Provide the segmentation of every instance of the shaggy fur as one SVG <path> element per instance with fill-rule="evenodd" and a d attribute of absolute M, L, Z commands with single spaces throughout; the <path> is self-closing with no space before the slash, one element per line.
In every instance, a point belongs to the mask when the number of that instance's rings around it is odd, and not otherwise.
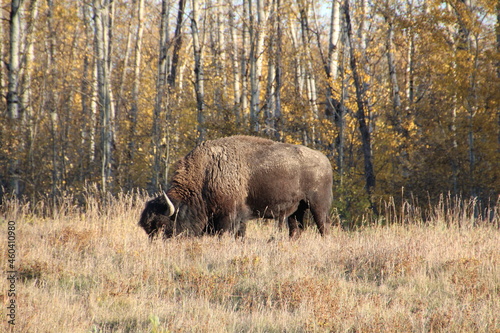
<path fill-rule="evenodd" d="M 160 196 L 148 202 L 141 216 L 139 224 L 151 238 L 161 231 L 166 238 L 181 234 L 200 235 L 205 233 L 214 234 L 230 231 L 244 237 L 246 221 L 253 217 L 277 218 L 280 222 L 287 219 L 291 238 L 298 235 L 303 226 L 303 219 L 306 209 L 310 209 L 320 233 L 325 234 L 330 223 L 328 215 L 332 199 L 332 170 L 328 159 L 321 153 L 304 146 L 280 143 L 265 139 L 247 136 L 233 136 L 202 143 L 180 160 L 167 195 L 176 208 L 173 216 L 169 218 L 169 210 L 164 196 Z"/>

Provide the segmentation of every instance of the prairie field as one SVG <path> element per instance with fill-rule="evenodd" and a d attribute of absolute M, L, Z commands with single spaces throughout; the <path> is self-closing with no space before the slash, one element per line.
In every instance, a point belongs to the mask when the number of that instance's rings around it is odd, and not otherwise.
<path fill-rule="evenodd" d="M 4 202 L 1 211 L 1 266 L 8 272 L 8 226 L 15 222 L 15 241 L 16 301 L 15 326 L 9 324 L 3 314 L 0 331 L 29 332 L 276 332 L 500 332 L 500 251 L 499 210 L 491 210 L 485 219 L 476 213 L 469 202 L 464 201 L 459 205 L 437 205 L 425 219 L 408 205 L 400 207 L 391 204 L 385 205 L 386 221 L 368 223 L 351 231 L 332 226 L 329 236 L 322 238 L 313 227 L 307 228 L 298 240 L 288 240 L 287 230 L 279 230 L 273 221 L 251 221 L 244 241 L 225 234 L 220 237 L 183 238 L 149 241 L 144 231 L 136 225 L 147 196 L 140 194 L 124 194 L 117 197 L 87 196 L 83 206 L 77 206 L 72 198 L 63 198 L 55 204 L 39 203 L 31 204 L 13 199 Z M 4 314 L 11 299 L 8 295 L 9 281 L 2 277 L 0 290 Z"/>

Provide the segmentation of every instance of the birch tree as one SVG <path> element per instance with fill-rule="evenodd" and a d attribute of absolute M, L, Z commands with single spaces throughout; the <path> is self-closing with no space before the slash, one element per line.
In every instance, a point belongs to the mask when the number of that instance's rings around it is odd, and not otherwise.
<path fill-rule="evenodd" d="M 296 92 L 298 96 L 302 96 L 305 89 L 305 82 L 304 77 L 305 69 L 303 64 L 303 60 L 301 56 L 301 51 L 296 51 L 294 59 L 294 77 Z M 289 15 L 288 19 L 290 23 L 289 29 L 290 33 L 293 50 L 301 50 L 300 49 L 300 45 L 299 40 L 297 34 L 297 29 L 294 23 L 295 21 L 291 15 Z"/>
<path fill-rule="evenodd" d="M 57 73 L 57 67 L 55 63 L 56 33 L 53 20 L 54 12 L 54 4 L 53 0 L 48 0 L 47 3 L 48 7 L 47 12 L 47 17 L 46 21 L 48 34 L 47 43 L 47 48 L 45 65 L 47 69 L 46 71 L 49 75 L 44 76 L 44 86 L 46 93 L 44 108 L 49 112 L 50 120 L 51 151 L 52 173 L 52 187 L 51 191 L 53 196 L 56 196 L 61 188 L 62 165 L 60 157 L 61 155 L 61 149 L 60 130 L 61 132 L 59 110 L 57 106 L 58 90 L 52 89 L 56 83 Z"/>
<path fill-rule="evenodd" d="M 405 90 L 407 102 L 407 109 L 410 110 L 414 101 L 414 68 L 415 46 L 415 34 L 412 25 L 414 23 L 413 12 L 414 11 L 413 4 L 413 0 L 409 0 L 407 4 L 407 9 L 408 17 L 410 22 L 410 26 L 406 30 L 406 35 L 408 43 L 407 51 L 406 56 L 406 75 L 405 79 L 406 83 L 406 88 Z"/>
<path fill-rule="evenodd" d="M 227 75 L 225 75 L 226 49 L 226 43 L 225 32 L 226 26 L 224 18 L 225 16 L 224 10 L 225 6 L 224 0 L 216 0 L 214 3 L 213 24 L 215 24 L 215 28 L 211 29 L 211 33 L 213 58 L 213 67 L 215 71 L 215 74 L 218 79 L 215 83 L 214 90 L 214 103 L 216 108 L 220 110 L 225 109 L 223 104 L 226 99 Z"/>
<path fill-rule="evenodd" d="M 258 114 L 260 110 L 260 86 L 262 70 L 264 39 L 266 32 L 267 13 L 265 9 L 263 0 L 256 0 L 256 6 L 254 7 L 251 0 L 248 0 L 249 29 L 250 47 L 249 61 L 250 63 L 250 129 L 255 132 L 259 132 L 259 127 Z"/>
<path fill-rule="evenodd" d="M 169 146 L 167 143 L 166 152 L 167 158 L 162 161 L 163 151 L 161 148 L 161 138 L 163 133 L 161 124 L 163 123 L 162 118 L 163 110 L 168 103 L 169 91 L 166 89 L 169 63 L 168 54 L 168 48 L 170 43 L 169 34 L 169 22 L 170 4 L 169 0 L 162 0 L 160 24 L 159 53 L 157 68 L 156 97 L 153 115 L 152 130 L 153 156 L 153 166 L 151 183 L 153 191 L 157 191 L 161 183 L 161 179 L 165 180 L 168 173 L 168 169 L 169 162 L 168 158 L 169 154 Z M 165 164 L 165 174 L 161 177 L 161 165 L 163 161 Z M 170 119 L 166 113 L 165 118 L 168 124 Z M 170 138 L 167 134 L 166 139 L 168 144 Z"/>
<path fill-rule="evenodd" d="M 144 0 L 137 0 L 137 23 L 136 38 L 134 52 L 135 55 L 134 60 L 134 77 L 132 89 L 132 104 L 130 112 L 130 123 L 131 123 L 129 132 L 130 136 L 129 146 L 130 158 L 133 159 L 135 152 L 135 142 L 137 117 L 139 106 L 139 94 L 141 74 L 141 67 L 142 49 L 144 25 Z"/>
<path fill-rule="evenodd" d="M 101 140 L 102 144 L 101 181 L 102 190 L 106 193 L 112 180 L 113 162 L 114 122 L 114 104 L 112 99 L 111 84 L 111 37 L 113 6 L 113 0 L 93 0 L 95 37 L 94 38 L 97 67 L 97 75 L 99 103 L 101 114 Z"/>
<path fill-rule="evenodd" d="M 20 72 L 22 82 L 21 86 L 23 87 L 21 97 L 21 104 L 24 108 L 23 115 L 23 121 L 26 134 L 25 132 L 26 143 L 25 141 L 29 174 L 29 182 L 33 184 L 36 177 L 37 172 L 35 169 L 35 151 L 38 144 L 36 123 L 35 123 L 33 106 L 34 102 L 34 97 L 33 88 L 34 84 L 33 75 L 33 69 L 35 61 L 34 36 L 36 31 L 35 27 L 38 17 L 39 10 L 38 9 L 39 6 L 37 0 L 33 0 L 29 3 L 28 12 L 28 23 L 26 26 L 26 32 L 23 45 L 24 52 L 23 65 Z"/>
<path fill-rule="evenodd" d="M 97 144 L 96 133 L 98 105 L 97 63 L 94 58 L 89 55 L 95 47 L 94 36 L 95 30 L 93 26 L 92 14 L 93 10 L 92 4 L 82 4 L 82 14 L 85 33 L 85 37 L 88 42 L 87 48 L 83 58 L 83 70 L 81 83 L 82 95 L 82 106 L 83 118 L 86 119 L 82 134 L 83 138 L 83 146 L 88 149 L 88 159 L 87 163 L 90 169 L 93 165 L 96 158 L 96 148 Z M 84 172 L 86 176 L 91 170 L 86 170 Z"/>
<path fill-rule="evenodd" d="M 20 79 L 19 75 L 20 67 L 20 56 L 21 34 L 21 0 L 12 0 L 11 4 L 9 32 L 10 34 L 9 57 L 8 74 L 8 81 L 7 104 L 9 118 L 13 120 L 19 119 L 21 110 L 19 92 L 19 83 Z"/>
<path fill-rule="evenodd" d="M 335 141 L 337 153 L 337 163 L 340 176 L 340 182 L 342 187 L 344 167 L 345 119 L 344 119 L 346 111 L 345 104 L 346 86 L 344 82 L 343 72 L 342 75 L 340 88 L 341 90 L 340 101 L 336 98 L 334 88 L 337 83 L 338 87 L 339 74 L 338 76 L 340 47 L 341 23 L 341 11 L 340 0 L 333 0 L 332 9 L 330 20 L 330 27 L 328 43 L 328 56 L 325 68 L 327 80 L 326 102 L 327 114 L 335 123 L 338 129 L 338 134 Z"/>
<path fill-rule="evenodd" d="M 126 105 L 125 88 L 127 79 L 129 72 L 129 66 L 130 58 L 132 51 L 132 38 L 134 34 L 134 26 L 138 11 L 132 8 L 128 24 L 127 34 L 124 53 L 123 58 L 123 63 L 121 75 L 115 108 L 116 108 L 117 117 L 119 117 L 121 113 L 121 108 L 125 109 Z"/>
<path fill-rule="evenodd" d="M 24 109 L 23 114 L 24 121 L 25 123 L 29 122 L 32 115 L 31 99 L 32 95 L 32 65 L 34 61 L 34 47 L 33 38 L 35 30 L 35 24 L 38 18 L 38 5 L 37 0 L 33 0 L 29 2 L 27 24 L 25 25 L 26 29 L 23 46 L 23 65 L 20 69 L 20 75 L 22 82 L 22 86 L 21 103 Z M 32 128 L 28 125 L 28 131 Z"/>
<path fill-rule="evenodd" d="M 8 80 L 7 103 L 7 113 L 15 133 L 19 128 L 19 122 L 21 109 L 19 92 L 20 76 L 19 78 L 20 64 L 21 27 L 21 0 L 12 0 L 11 5 L 9 31 L 10 40 L 9 49 Z M 16 195 L 20 195 L 19 162 L 20 145 L 13 152 L 13 157 L 9 166 L 9 172 L 11 191 Z"/>
<path fill-rule="evenodd" d="M 194 68 L 195 80 L 194 84 L 197 106 L 197 117 L 198 141 L 200 142 L 204 140 L 206 135 L 205 120 L 205 103 L 204 96 L 205 92 L 204 87 L 204 80 L 203 57 L 202 46 L 200 38 L 199 25 L 199 19 L 198 15 L 199 9 L 199 0 L 191 0 L 192 9 L 191 14 L 191 28 L 193 40 L 194 64 Z"/>
<path fill-rule="evenodd" d="M 269 137 L 273 137 L 278 140 L 280 139 L 280 132 L 278 126 L 279 119 L 281 118 L 281 84 L 282 70 L 281 65 L 282 41 L 281 12 L 282 10 L 280 0 L 273 0 L 271 4 L 270 15 L 270 25 L 269 36 L 275 36 L 275 38 L 270 38 L 268 49 L 269 56 L 268 57 L 266 100 L 264 107 L 264 114 L 266 125 L 265 130 Z"/>
<path fill-rule="evenodd" d="M 387 111 L 387 117 L 388 121 L 393 127 L 399 138 L 395 145 L 397 150 L 394 156 L 393 165 L 398 166 L 397 169 L 402 176 L 405 177 L 409 176 L 408 163 L 409 156 L 408 147 L 409 131 L 405 128 L 408 118 L 408 109 L 403 110 L 402 103 L 399 79 L 396 63 L 396 57 L 397 51 L 394 42 L 395 27 L 397 17 L 396 13 L 396 9 L 392 7 L 390 1 L 385 2 L 387 3 L 381 5 L 380 11 L 387 25 L 386 36 L 386 55 L 389 81 L 388 79 L 392 100 L 392 111 Z"/>
<path fill-rule="evenodd" d="M 309 20 L 308 9 L 302 0 L 299 8 L 300 14 L 301 38 L 302 42 L 303 58 L 306 65 L 306 71 L 305 75 L 307 98 L 312 113 L 315 119 L 317 116 L 317 103 L 316 84 L 312 64 L 312 59 L 310 46 L 311 42 Z"/>
<path fill-rule="evenodd" d="M 231 57 L 233 85 L 233 108 L 235 115 L 236 123 L 239 127 L 242 123 L 242 106 L 241 101 L 242 95 L 241 86 L 242 74 L 240 71 L 240 55 L 238 41 L 238 34 L 236 18 L 236 14 L 234 8 L 232 8 L 232 0 L 226 0 L 226 5 L 228 9 L 229 28 L 230 34 L 229 32 L 231 47 L 230 46 L 231 51 L 230 56 Z M 246 35 L 243 31 L 242 36 Z"/>
<path fill-rule="evenodd" d="M 174 47 L 172 57 L 172 62 L 170 72 L 168 73 L 168 77 L 167 81 L 170 88 L 174 88 L 176 85 L 179 63 L 179 56 L 183 41 L 183 36 L 182 32 L 183 22 L 186 0 L 179 0 L 178 5 L 178 9 L 176 25 L 174 36 Z"/>
<path fill-rule="evenodd" d="M 341 27 L 340 24 L 340 0 L 334 0 L 332 5 L 332 9 L 330 23 L 330 28 L 328 44 L 328 65 L 327 69 L 330 87 L 332 84 L 331 80 L 335 81 L 338 77 L 338 71 L 339 63 L 338 65 L 339 53 L 339 47 Z M 331 92 L 331 88 L 327 91 Z"/>
<path fill-rule="evenodd" d="M 242 38 L 241 43 L 242 45 L 240 59 L 241 67 L 240 65 L 241 75 L 241 91 L 242 91 L 240 104 L 240 108 L 243 121 L 244 119 L 245 113 L 248 113 L 248 97 L 247 99 L 249 73 L 250 59 L 247 60 L 249 51 L 248 53 L 247 46 L 251 43 L 250 34 L 250 26 L 251 22 L 249 18 L 248 10 L 250 5 L 248 4 L 253 0 L 243 0 L 242 9 L 242 17 L 246 19 L 244 19 L 242 25 Z"/>
<path fill-rule="evenodd" d="M 274 0 L 273 3 L 275 6 L 275 22 L 276 38 L 274 48 L 275 46 L 275 54 L 274 95 L 273 112 L 272 117 L 273 121 L 271 125 L 274 130 L 274 138 L 277 140 L 281 140 L 282 123 L 282 109 L 281 90 L 283 82 L 283 68 L 282 59 L 283 49 L 282 51 L 283 43 L 283 27 L 282 21 L 283 17 L 281 14 L 283 11 L 281 0 Z"/>
<path fill-rule="evenodd" d="M 371 196 L 376 183 L 376 179 L 373 166 L 373 160 L 371 144 L 371 137 L 366 118 L 366 101 L 364 95 L 364 85 L 359 73 L 355 51 L 353 45 L 352 28 L 349 4 L 349 0 L 346 0 L 344 4 L 344 12 L 346 24 L 347 36 L 347 41 L 349 45 L 350 53 L 350 65 L 352 72 L 356 93 L 356 101 L 358 109 L 356 115 L 358 122 L 361 135 L 363 156 L 364 156 L 364 170 L 366 183 L 365 187 L 371 201 Z M 372 209 L 375 210 L 375 208 L 372 203 Z"/>
<path fill-rule="evenodd" d="M 306 131 L 304 131 L 304 136 L 303 140 L 304 144 L 309 144 L 310 140 L 314 144 L 316 141 L 316 129 L 315 122 L 318 118 L 317 96 L 316 83 L 312 61 L 313 61 L 311 51 L 311 41 L 309 21 L 309 13 L 310 9 L 306 1 L 302 0 L 299 0 L 300 25 L 301 27 L 301 40 L 302 42 L 301 49 L 303 53 L 301 58 L 302 58 L 305 64 L 305 83 L 308 104 L 309 106 L 312 122 L 310 122 L 310 134 Z M 308 116 L 304 114 L 306 123 L 308 120 Z M 313 13 L 314 9 L 312 9 Z"/>
<path fill-rule="evenodd" d="M 400 128 L 401 126 L 400 110 L 401 106 L 401 101 L 399 85 L 397 76 L 395 59 L 394 50 L 394 30 L 392 18 L 388 13 L 385 17 L 388 26 L 387 31 L 387 36 L 386 43 L 387 50 L 386 54 L 390 79 L 392 96 L 393 103 L 394 117 L 397 123 L 397 127 Z"/>

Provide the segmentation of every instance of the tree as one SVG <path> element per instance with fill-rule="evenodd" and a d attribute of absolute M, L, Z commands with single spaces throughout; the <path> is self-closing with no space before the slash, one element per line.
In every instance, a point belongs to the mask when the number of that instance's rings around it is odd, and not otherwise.
<path fill-rule="evenodd" d="M 20 79 L 19 75 L 20 69 L 20 55 L 21 33 L 21 15 L 20 10 L 21 0 L 14 0 L 11 2 L 10 21 L 10 41 L 9 54 L 8 77 L 8 82 L 7 105 L 9 118 L 13 120 L 19 119 L 21 110 L 19 92 L 19 83 Z"/>
<path fill-rule="evenodd" d="M 271 6 L 271 11 L 270 15 L 271 19 L 271 33 L 277 37 L 271 39 L 269 43 L 269 53 L 275 56 L 268 56 L 268 76 L 266 94 L 266 102 L 264 107 L 264 111 L 266 126 L 265 130 L 269 136 L 279 140 L 281 139 L 280 129 L 281 107 L 282 68 L 282 63 L 281 59 L 282 55 L 282 32 L 281 13 L 282 9 L 280 0 L 273 0 Z"/>
<path fill-rule="evenodd" d="M 179 63 L 179 58 L 180 50 L 182 46 L 183 39 L 182 34 L 183 19 L 185 8 L 186 0 L 179 0 L 178 7 L 178 11 L 175 31 L 174 38 L 174 48 L 172 58 L 172 62 L 171 69 L 168 75 L 168 83 L 170 88 L 175 87 L 176 83 L 178 69 Z"/>
<path fill-rule="evenodd" d="M 198 135 L 198 142 L 204 141 L 206 136 L 205 117 L 205 102 L 204 77 L 203 60 L 202 43 L 200 40 L 198 11 L 199 11 L 199 0 L 192 0 L 191 24 L 191 28 L 193 40 L 194 64 L 195 82 L 194 82 L 197 107 Z"/>
<path fill-rule="evenodd" d="M 231 6 L 231 0 L 226 0 L 226 4 L 228 8 L 229 21 L 228 26 L 229 26 L 230 34 L 231 51 L 230 55 L 232 67 L 233 89 L 233 111 L 235 114 L 236 123 L 238 126 L 242 124 L 243 120 L 242 95 L 241 83 L 242 79 L 242 74 L 240 71 L 240 62 L 244 61 L 240 58 L 240 54 L 239 50 L 237 29 L 236 24 L 237 24 L 235 10 Z M 241 34 L 245 37 L 245 31 Z"/>
<path fill-rule="evenodd" d="M 130 122 L 129 132 L 128 153 L 129 163 L 132 161 L 136 152 L 136 146 L 135 142 L 136 138 L 137 121 L 139 106 L 139 94 L 141 74 L 141 64 L 143 40 L 144 22 L 144 0 L 137 0 L 137 27 L 135 39 L 134 56 L 134 66 L 133 64 L 134 75 L 132 87 L 132 103 L 129 116 Z M 127 188 L 130 188 L 130 180 L 128 180 Z M 130 175 L 126 178 L 129 179 Z M 128 170 L 131 170 L 129 166 Z"/>
<path fill-rule="evenodd" d="M 359 129 L 361 134 L 362 148 L 364 160 L 364 170 L 366 183 L 365 187 L 368 194 L 371 199 L 376 182 L 376 179 L 373 166 L 373 159 L 371 147 L 371 135 L 366 120 L 366 114 L 365 107 L 366 103 L 364 95 L 364 86 L 358 71 L 357 61 L 353 45 L 352 32 L 349 4 L 349 0 L 346 0 L 344 4 L 344 12 L 346 23 L 347 35 L 347 39 L 350 49 L 350 65 L 352 72 L 356 93 L 356 101 L 358 109 L 356 115 L 359 125 Z M 372 202 L 372 209 L 375 209 Z"/>
<path fill-rule="evenodd" d="M 337 150 L 337 165 L 340 178 L 340 185 L 343 186 L 344 161 L 345 133 L 345 119 L 346 109 L 345 105 L 346 89 L 344 82 L 344 77 L 341 78 L 341 85 L 340 102 L 335 95 L 335 85 L 340 77 L 338 76 L 339 62 L 341 26 L 340 22 L 341 14 L 340 8 L 341 8 L 340 0 L 334 0 L 332 6 L 328 44 L 328 58 L 323 63 L 327 80 L 326 99 L 326 113 L 335 123 L 338 129 L 338 134 L 335 141 Z"/>
<path fill-rule="evenodd" d="M 86 48 L 83 59 L 83 68 L 81 81 L 82 97 L 82 111 L 84 120 L 84 127 L 82 130 L 83 143 L 84 151 L 87 155 L 87 161 L 81 161 L 88 166 L 82 166 L 85 170 L 81 172 L 85 175 L 82 178 L 86 181 L 90 176 L 92 167 L 96 158 L 96 149 L 97 143 L 96 136 L 97 119 L 98 107 L 97 102 L 98 98 L 97 73 L 97 62 L 89 55 L 92 51 L 92 47 L 95 47 L 94 36 L 94 30 L 92 26 L 92 5 L 84 4 L 81 6 L 85 34 Z"/>
<path fill-rule="evenodd" d="M 386 41 L 387 52 L 386 52 L 391 88 L 393 104 L 394 118 L 396 122 L 396 127 L 400 130 L 402 130 L 401 125 L 401 120 L 400 111 L 402 103 L 401 102 L 400 92 L 397 74 L 395 61 L 394 48 L 394 25 L 392 21 L 392 17 L 388 14 L 384 15 L 388 26 L 387 31 L 387 43 Z"/>
<path fill-rule="evenodd" d="M 153 191 L 156 191 L 165 180 L 168 172 L 161 176 L 161 165 L 163 161 L 167 167 L 169 160 L 162 161 L 163 151 L 161 148 L 162 128 L 161 124 L 164 104 L 168 104 L 169 91 L 166 87 L 167 81 L 169 60 L 168 62 L 168 48 L 170 43 L 169 36 L 169 17 L 170 8 L 168 0 L 162 0 L 162 4 L 159 34 L 160 34 L 159 43 L 159 50 L 156 87 L 156 99 L 153 113 L 152 130 L 153 159 L 152 177 L 151 181 Z M 171 139 L 167 135 L 166 140 Z M 167 146 L 167 157 L 169 152 Z M 168 122 L 168 116 L 165 116 L 167 121 Z"/>
<path fill-rule="evenodd" d="M 98 85 L 99 105 L 101 112 L 101 140 L 102 144 L 101 181 L 102 190 L 106 192 L 112 180 L 113 162 L 114 128 L 114 106 L 111 88 L 111 71 L 112 67 L 111 54 L 113 11 L 113 0 L 93 0 L 95 34 L 94 38 L 97 67 L 97 79 Z"/>
<path fill-rule="evenodd" d="M 256 9 L 252 4 L 252 0 L 247 0 L 249 20 L 248 22 L 249 28 L 250 50 L 249 58 L 250 72 L 250 130 L 253 132 L 259 132 L 260 128 L 258 118 L 258 114 L 260 110 L 260 85 L 262 69 L 264 40 L 266 32 L 267 13 L 265 9 L 263 0 L 256 0 Z M 253 13 L 256 11 L 256 15 Z"/>
<path fill-rule="evenodd" d="M 9 30 L 10 32 L 8 75 L 7 109 L 7 110 L 10 121 L 15 132 L 19 129 L 19 124 L 20 114 L 22 107 L 20 104 L 20 96 L 19 89 L 20 79 L 19 75 L 20 69 L 20 54 L 21 32 L 21 14 L 20 12 L 21 0 L 12 0 L 11 5 Z M 19 156 L 20 148 L 19 146 L 16 150 L 9 166 L 9 174 L 11 190 L 15 195 L 20 195 L 19 162 Z"/>
<path fill-rule="evenodd" d="M 310 111 L 310 116 L 305 117 L 306 122 L 310 119 L 309 123 L 310 125 L 310 134 L 306 130 L 304 133 L 304 138 L 303 142 L 306 144 L 312 143 L 314 145 L 316 141 L 316 129 L 315 122 L 318 118 L 317 93 L 316 87 L 317 85 L 312 62 L 313 62 L 311 51 L 311 37 L 310 33 L 311 29 L 309 25 L 309 13 L 310 9 L 307 2 L 303 0 L 299 0 L 298 3 L 299 7 L 301 32 L 302 50 L 302 58 L 305 64 L 305 83 L 308 104 Z"/>
<path fill-rule="evenodd" d="M 340 24 L 340 0 L 334 0 L 332 4 L 332 9 L 330 23 L 330 28 L 328 44 L 328 60 L 326 70 L 329 81 L 329 89 L 327 90 L 327 94 L 332 94 L 332 85 L 333 81 L 337 80 L 338 76 L 338 69 L 339 65 L 338 63 L 339 53 L 340 31 L 341 33 Z"/>

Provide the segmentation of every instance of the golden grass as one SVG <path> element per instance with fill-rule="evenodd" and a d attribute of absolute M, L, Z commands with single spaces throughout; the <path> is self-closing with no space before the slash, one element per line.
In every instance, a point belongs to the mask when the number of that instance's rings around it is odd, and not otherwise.
<path fill-rule="evenodd" d="M 146 198 L 140 195 L 122 195 L 117 199 L 87 196 L 86 210 L 81 210 L 68 199 L 50 207 L 39 204 L 33 207 L 15 200 L 4 203 L 0 237 L 2 267 L 7 267 L 7 221 L 16 220 L 17 270 L 17 297 L 16 332 L 317 332 L 500 332 L 500 234 L 497 221 L 470 224 L 470 215 L 436 209 L 430 222 L 412 224 L 410 215 L 405 216 L 405 222 L 382 227 L 376 225 L 349 232 L 334 228 L 329 236 L 322 239 L 314 229 L 306 230 L 298 241 L 289 241 L 285 231 L 279 232 L 272 223 L 251 222 L 244 242 L 227 236 L 149 242 L 145 233 L 136 224 Z M 0 293 L 6 301 L 7 280 L 2 278 Z M 8 326 L 4 315 L 0 330 Z M 461 225 L 455 221 L 458 215 L 463 220 Z"/>

